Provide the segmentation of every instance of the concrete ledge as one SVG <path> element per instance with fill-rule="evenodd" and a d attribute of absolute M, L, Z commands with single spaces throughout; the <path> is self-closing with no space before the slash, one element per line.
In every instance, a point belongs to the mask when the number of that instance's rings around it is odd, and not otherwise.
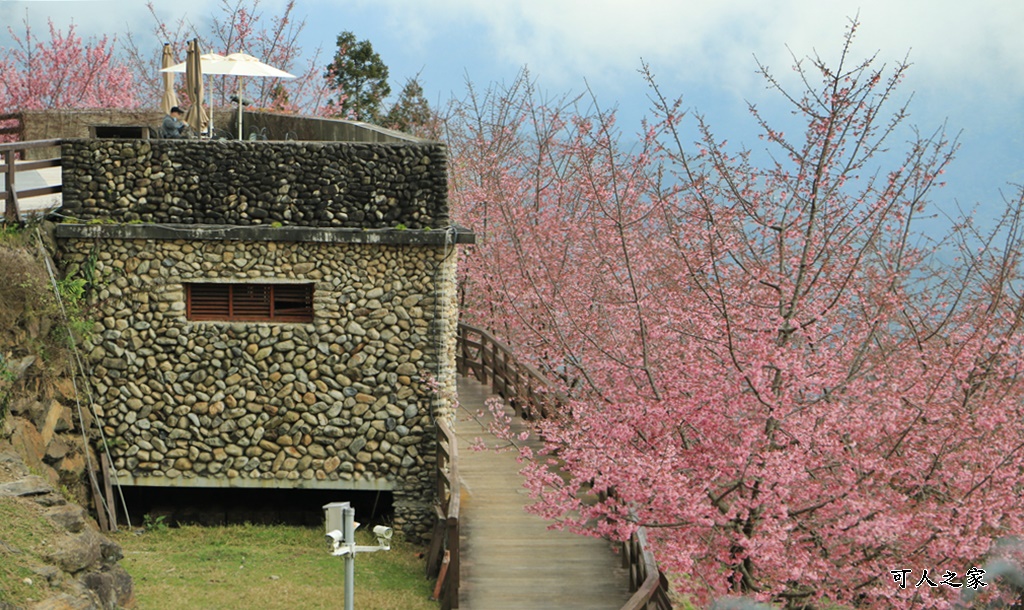
<path fill-rule="evenodd" d="M 55 226 L 55 236 L 59 239 L 122 239 L 211 241 L 294 242 L 345 244 L 368 244 L 442 246 L 448 244 L 475 244 L 475 232 L 454 224 L 445 229 L 416 230 L 410 229 L 362 229 L 285 226 L 281 227 L 261 226 L 168 224 L 73 224 L 63 223 Z"/>
<path fill-rule="evenodd" d="M 263 478 L 254 479 L 240 476 L 235 478 L 217 477 L 180 476 L 172 478 L 164 476 L 135 476 L 121 473 L 115 476 L 115 483 L 126 486 L 149 487 L 198 488 L 239 488 L 262 489 L 314 489 L 370 491 L 394 491 L 398 488 L 393 480 L 319 480 Z"/>

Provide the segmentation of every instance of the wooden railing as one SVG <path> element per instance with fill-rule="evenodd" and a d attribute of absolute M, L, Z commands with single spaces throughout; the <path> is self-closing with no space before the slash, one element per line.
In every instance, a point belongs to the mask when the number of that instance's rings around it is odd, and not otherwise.
<path fill-rule="evenodd" d="M 0 113 L 0 141 L 15 141 L 20 140 L 24 132 L 24 122 L 23 115 L 19 112 L 14 113 Z"/>
<path fill-rule="evenodd" d="M 672 606 L 668 595 L 669 585 L 667 579 L 658 567 L 655 558 L 648 548 L 645 528 L 639 528 L 622 546 L 623 569 L 628 569 L 630 588 L 634 593 L 621 610 L 670 610 Z"/>
<path fill-rule="evenodd" d="M 0 193 L 0 199 L 5 205 L 5 219 L 7 223 L 21 224 L 21 215 L 19 205 L 19 197 L 29 197 L 41 195 L 62 193 L 62 185 L 53 185 L 30 189 L 18 189 L 16 178 L 18 173 L 33 170 L 61 166 L 61 157 L 40 160 L 15 162 L 19 156 L 24 159 L 27 150 L 58 147 L 61 140 L 40 140 L 36 141 L 0 144 L 0 171 L 5 177 L 4 189 Z"/>
<path fill-rule="evenodd" d="M 460 488 L 458 472 L 457 440 L 450 426 L 441 419 L 437 424 L 438 433 L 436 471 L 437 475 L 436 504 L 437 519 L 432 536 L 427 558 L 427 577 L 438 579 L 433 594 L 433 599 L 439 600 L 442 610 L 446 610 L 459 607 L 460 565 L 460 548 L 459 544 L 460 528 L 459 518 L 460 504 Z"/>
<path fill-rule="evenodd" d="M 463 375 L 471 375 L 485 385 L 490 385 L 491 392 L 500 396 L 524 419 L 547 418 L 556 415 L 568 398 L 550 383 L 537 369 L 516 359 L 510 347 L 499 341 L 490 332 L 461 322 L 458 328 L 457 371 Z M 645 528 L 640 528 L 622 546 L 623 567 L 629 571 L 630 589 L 634 594 L 621 610 L 668 610 L 672 608 L 668 595 L 668 583 L 648 548 Z"/>
<path fill-rule="evenodd" d="M 473 376 L 484 385 L 490 385 L 491 393 L 501 396 L 514 410 L 516 415 L 526 420 L 550 418 L 558 414 L 561 406 L 566 400 L 566 396 L 551 385 L 537 369 L 516 359 L 510 348 L 486 331 L 460 322 L 458 329 L 457 369 L 460 374 Z"/>

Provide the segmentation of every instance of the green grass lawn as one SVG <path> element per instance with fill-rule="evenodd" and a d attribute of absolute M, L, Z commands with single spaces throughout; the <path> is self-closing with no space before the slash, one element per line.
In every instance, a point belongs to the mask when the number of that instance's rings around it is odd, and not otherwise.
<path fill-rule="evenodd" d="M 125 557 L 120 563 L 134 578 L 137 609 L 297 609 L 342 608 L 344 598 L 344 559 L 329 555 L 322 528 L 242 525 L 221 527 L 186 526 L 178 528 L 154 527 L 141 533 L 123 532 L 111 536 L 122 545 Z M 424 577 L 423 548 L 394 540 L 390 552 L 358 553 L 355 562 L 355 607 L 362 609 L 436 610 L 439 604 L 428 600 L 433 584 Z M 359 544 L 374 544 L 368 533 L 360 531 Z"/>

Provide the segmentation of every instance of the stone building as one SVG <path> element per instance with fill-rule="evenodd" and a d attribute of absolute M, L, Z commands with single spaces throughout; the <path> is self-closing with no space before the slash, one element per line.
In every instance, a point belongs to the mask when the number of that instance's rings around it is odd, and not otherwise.
<path fill-rule="evenodd" d="M 88 353 L 93 393 L 120 485 L 176 487 L 256 487 L 391 491 L 396 525 L 415 541 L 429 535 L 433 517 L 435 420 L 450 416 L 455 392 L 456 270 L 457 244 L 471 243 L 474 235 L 449 223 L 445 149 L 438 143 L 395 137 L 383 142 L 70 139 L 62 141 L 65 222 L 56 227 L 64 273 L 88 281 L 95 325 Z"/>

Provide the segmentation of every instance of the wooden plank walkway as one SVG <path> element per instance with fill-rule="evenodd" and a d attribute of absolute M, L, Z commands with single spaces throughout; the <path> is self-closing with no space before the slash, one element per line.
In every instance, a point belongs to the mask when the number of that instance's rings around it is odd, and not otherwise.
<path fill-rule="evenodd" d="M 629 598 L 628 579 L 619 559 L 607 541 L 547 529 L 548 522 L 523 510 L 530 500 L 524 488 L 515 452 L 476 451 L 467 449 L 481 437 L 491 449 L 500 442 L 487 430 L 492 417 L 483 403 L 490 395 L 487 387 L 472 379 L 459 377 L 460 411 L 456 417 L 455 429 L 459 444 L 459 469 L 462 485 L 461 508 L 461 581 L 460 608 L 468 610 L 620 609 Z"/>

